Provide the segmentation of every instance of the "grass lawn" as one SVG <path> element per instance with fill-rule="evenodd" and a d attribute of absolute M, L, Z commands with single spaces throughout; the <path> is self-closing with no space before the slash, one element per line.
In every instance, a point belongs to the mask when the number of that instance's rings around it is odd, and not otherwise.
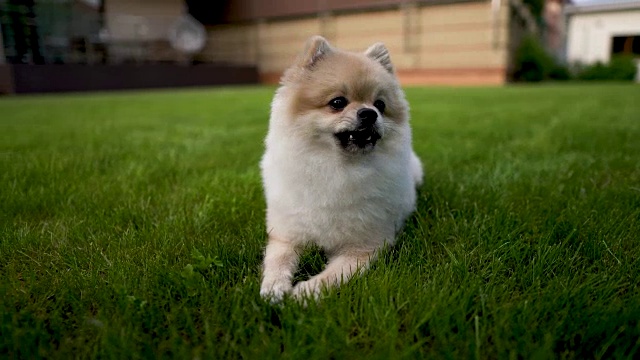
<path fill-rule="evenodd" d="M 258 164 L 262 151 L 273 87 L 0 98 L 0 357 L 5 358 L 239 358 L 415 358 L 639 358 L 640 347 L 640 86 L 614 84 L 460 89 L 446 88 L 411 88 L 406 91 L 412 107 L 415 149 L 426 165 L 426 182 L 419 192 L 418 212 L 409 220 L 396 246 L 384 252 L 368 273 L 306 308 L 290 300 L 275 307 L 259 298 L 260 267 L 265 240 L 264 205 Z M 322 268 L 322 255 L 310 249 L 304 256 L 299 278 Z"/>

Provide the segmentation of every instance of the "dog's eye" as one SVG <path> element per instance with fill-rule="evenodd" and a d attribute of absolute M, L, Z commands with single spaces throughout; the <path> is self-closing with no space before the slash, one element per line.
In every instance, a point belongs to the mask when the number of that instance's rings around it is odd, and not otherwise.
<path fill-rule="evenodd" d="M 378 109 L 381 114 L 384 113 L 385 107 L 386 107 L 385 103 L 381 100 L 376 100 L 373 105 Z"/>
<path fill-rule="evenodd" d="M 331 100 L 328 105 L 333 109 L 339 111 L 344 109 L 348 104 L 348 100 L 344 97 L 340 96 L 342 97 L 337 97 Z"/>

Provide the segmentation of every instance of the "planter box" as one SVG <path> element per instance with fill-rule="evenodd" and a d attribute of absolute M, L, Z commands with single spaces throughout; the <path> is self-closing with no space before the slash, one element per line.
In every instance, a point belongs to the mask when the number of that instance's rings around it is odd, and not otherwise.
<path fill-rule="evenodd" d="M 14 93 L 13 84 L 13 79 L 11 67 L 8 65 L 0 65 L 0 94 Z"/>
<path fill-rule="evenodd" d="M 10 74 L 13 78 L 13 85 L 11 91 L 18 94 L 26 93 L 71 92 L 159 88 L 185 87 L 242 84 L 258 84 L 258 73 L 256 68 L 251 66 L 241 66 L 206 64 L 184 66 L 175 64 L 115 65 L 89 65 L 69 64 L 67 65 L 7 65 L 0 68 L 0 92 L 2 92 L 3 80 L 2 68 L 7 67 L 11 69 Z"/>

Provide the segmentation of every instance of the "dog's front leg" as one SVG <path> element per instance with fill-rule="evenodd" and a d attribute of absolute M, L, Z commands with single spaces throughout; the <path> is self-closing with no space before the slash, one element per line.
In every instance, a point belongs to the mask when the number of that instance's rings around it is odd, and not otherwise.
<path fill-rule="evenodd" d="M 299 255 L 297 251 L 297 247 L 290 242 L 269 235 L 269 240 L 265 251 L 265 255 L 263 267 L 263 278 L 260 293 L 262 297 L 274 302 L 280 301 L 285 295 L 291 291 L 293 274 L 297 267 L 299 259 Z"/>
<path fill-rule="evenodd" d="M 342 283 L 347 282 L 353 275 L 365 270 L 368 268 L 370 262 L 375 255 L 375 250 L 370 250 L 352 249 L 347 251 L 341 251 L 331 256 L 326 267 L 322 272 L 303 282 L 298 283 L 293 289 L 293 296 L 299 299 L 306 295 L 316 298 L 319 296 L 323 287 L 327 287 L 338 286 Z"/>

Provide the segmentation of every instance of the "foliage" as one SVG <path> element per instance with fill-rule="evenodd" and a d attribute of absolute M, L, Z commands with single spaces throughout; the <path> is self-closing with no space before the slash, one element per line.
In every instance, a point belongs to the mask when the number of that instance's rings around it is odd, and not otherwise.
<path fill-rule="evenodd" d="M 545 2 L 545 0 L 523 0 L 523 3 L 527 5 L 531 11 L 532 15 L 537 19 L 541 19 L 544 8 Z"/>
<path fill-rule="evenodd" d="M 514 80 L 518 81 L 533 82 L 537 82 L 548 79 L 553 70 L 557 67 L 552 57 L 545 50 L 538 39 L 535 36 L 529 35 L 523 38 L 521 43 L 516 51 L 514 61 L 515 65 Z"/>
<path fill-rule="evenodd" d="M 568 67 L 564 65 L 559 63 L 555 63 L 550 69 L 548 74 L 548 78 L 552 80 L 569 80 L 573 79 L 573 77 Z"/>
<path fill-rule="evenodd" d="M 554 60 L 546 51 L 538 39 L 533 36 L 525 36 L 522 41 L 515 54 L 514 61 L 515 65 L 514 78 L 515 81 L 533 82 L 538 82 L 546 80 L 597 80 L 630 81 L 634 80 L 637 69 L 634 57 L 626 55 L 613 56 L 611 60 L 607 65 L 600 62 L 586 66 L 579 64 L 574 64 L 571 70 L 566 66 Z"/>
<path fill-rule="evenodd" d="M 3 358 L 293 358 L 316 359 L 339 358 L 638 358 L 640 331 L 640 189 L 640 122 L 640 87 L 623 84 L 567 86 L 407 89 L 412 115 L 414 145 L 427 170 L 426 184 L 420 189 L 416 214 L 408 221 L 395 246 L 385 251 L 366 274 L 306 308 L 289 300 L 275 307 L 259 299 L 260 267 L 265 241 L 264 204 L 258 167 L 273 88 L 233 88 L 0 98 L 0 323 L 0 353 Z M 309 271 L 321 270 L 323 258 L 311 249 L 301 266 Z"/>
<path fill-rule="evenodd" d="M 577 78 L 581 80 L 612 80 L 625 81 L 634 80 L 636 75 L 637 67 L 633 56 L 625 55 L 621 56 L 613 56 L 609 64 L 604 64 L 600 62 L 582 68 L 578 68 L 577 73 Z"/>

